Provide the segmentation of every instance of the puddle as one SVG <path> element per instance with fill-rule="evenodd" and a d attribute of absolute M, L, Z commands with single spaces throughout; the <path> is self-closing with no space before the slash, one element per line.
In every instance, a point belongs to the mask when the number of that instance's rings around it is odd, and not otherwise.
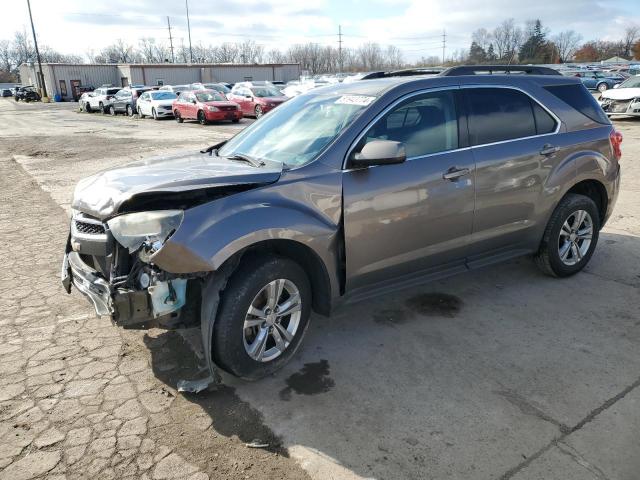
<path fill-rule="evenodd" d="M 326 393 L 334 387 L 335 383 L 329 376 L 330 370 L 328 360 L 321 360 L 318 362 L 305 364 L 300 372 L 295 373 L 286 379 L 287 387 L 280 391 L 280 396 L 281 400 L 287 401 L 291 399 L 292 392 L 302 395 L 313 395 L 321 393 Z"/>
<path fill-rule="evenodd" d="M 409 298 L 406 302 L 407 307 L 416 313 L 427 316 L 442 316 L 451 318 L 456 316 L 459 312 L 463 303 L 461 299 L 453 295 L 441 293 L 426 293 Z"/>

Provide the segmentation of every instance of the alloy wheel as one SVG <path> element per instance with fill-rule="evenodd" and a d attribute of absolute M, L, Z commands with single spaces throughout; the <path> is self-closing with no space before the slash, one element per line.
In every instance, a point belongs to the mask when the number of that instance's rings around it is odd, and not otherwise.
<path fill-rule="evenodd" d="M 286 279 L 277 279 L 264 286 L 253 299 L 246 314 L 243 326 L 243 341 L 246 352 L 254 360 L 260 362 L 269 362 L 280 356 L 291 344 L 300 324 L 302 309 L 302 298 L 298 289 L 294 283 Z"/>
<path fill-rule="evenodd" d="M 260 118 L 263 114 L 262 106 L 258 105 L 255 108 L 255 114 L 256 118 Z"/>
<path fill-rule="evenodd" d="M 560 232 L 558 241 L 559 255 L 560 259 L 565 265 L 572 266 L 580 262 L 589 250 L 591 243 L 593 232 L 593 221 L 589 213 L 584 210 L 578 210 L 571 213 L 562 226 Z"/>

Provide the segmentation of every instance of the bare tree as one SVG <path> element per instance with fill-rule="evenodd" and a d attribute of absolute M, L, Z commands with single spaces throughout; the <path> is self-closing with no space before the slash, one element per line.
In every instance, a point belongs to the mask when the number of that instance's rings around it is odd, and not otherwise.
<path fill-rule="evenodd" d="M 517 51 L 522 43 L 523 39 L 523 32 L 521 28 L 516 26 L 514 19 L 509 19 L 504 21 L 497 27 L 493 30 L 492 37 L 493 37 L 496 54 L 499 60 L 508 61 L 512 60 L 515 56 Z"/>
<path fill-rule="evenodd" d="M 398 69 L 403 67 L 405 62 L 401 50 L 397 47 L 393 45 L 388 45 L 385 51 L 384 56 L 384 62 L 386 66 L 391 68 Z"/>
<path fill-rule="evenodd" d="M 362 66 L 364 70 L 378 70 L 382 68 L 384 64 L 383 54 L 380 45 L 374 42 L 369 42 L 361 45 L 358 49 L 358 54 Z"/>
<path fill-rule="evenodd" d="M 14 70 L 12 50 L 11 43 L 9 40 L 2 40 L 0 43 L 0 70 L 9 73 Z"/>
<path fill-rule="evenodd" d="M 493 35 L 484 28 L 476 29 L 472 34 L 472 42 L 474 42 L 481 48 L 485 51 L 487 51 L 493 42 Z"/>
<path fill-rule="evenodd" d="M 625 29 L 624 34 L 622 41 L 622 55 L 627 58 L 630 58 L 632 55 L 632 50 L 634 45 L 640 36 L 640 26 L 636 25 L 632 25 Z"/>
<path fill-rule="evenodd" d="M 134 50 L 133 46 L 125 43 L 122 39 L 118 39 L 115 43 L 101 50 L 99 57 L 100 59 L 104 59 L 105 63 L 133 63 L 140 59 L 140 56 Z"/>
<path fill-rule="evenodd" d="M 580 45 L 583 36 L 572 30 L 567 30 L 559 33 L 553 37 L 553 41 L 556 47 L 560 62 L 564 63 L 572 60 Z"/>

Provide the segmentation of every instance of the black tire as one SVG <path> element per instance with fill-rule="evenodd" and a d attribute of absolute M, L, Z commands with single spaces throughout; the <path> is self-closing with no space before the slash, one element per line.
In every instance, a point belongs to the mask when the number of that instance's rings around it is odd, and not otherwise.
<path fill-rule="evenodd" d="M 181 116 L 179 111 L 177 110 L 175 110 L 174 113 L 174 117 L 177 123 L 183 123 L 184 120 L 183 119 Z"/>
<path fill-rule="evenodd" d="M 134 113 L 133 109 L 131 105 L 127 105 L 125 111 L 127 116 L 132 117 L 133 117 Z"/>
<path fill-rule="evenodd" d="M 19 99 L 16 95 L 14 98 L 16 102 L 19 102 Z"/>
<path fill-rule="evenodd" d="M 232 119 L 232 123 L 239 123 L 240 119 L 239 119 L 235 118 L 237 119 Z"/>
<path fill-rule="evenodd" d="M 137 110 L 138 116 L 140 118 L 144 118 L 145 116 L 142 112 L 142 111 L 139 106 Z"/>
<path fill-rule="evenodd" d="M 597 90 L 601 93 L 606 92 L 604 91 L 608 90 L 608 86 L 607 83 L 603 82 L 600 82 L 596 87 Z"/>
<path fill-rule="evenodd" d="M 257 380 L 273 373 L 285 365 L 297 351 L 308 326 L 311 309 L 311 289 L 307 275 L 297 263 L 287 258 L 273 255 L 252 256 L 245 258 L 229 280 L 225 289 L 221 294 L 220 303 L 214 325 L 212 347 L 215 363 L 229 373 L 248 380 Z M 279 356 L 267 362 L 257 361 L 250 357 L 245 348 L 243 326 L 249 307 L 256 296 L 266 285 L 277 279 L 285 279 L 291 281 L 298 289 L 302 303 L 301 312 L 298 327 L 291 342 Z M 208 294 L 205 290 L 203 297 Z"/>
<path fill-rule="evenodd" d="M 556 277 L 567 277 L 575 274 L 582 270 L 588 263 L 597 245 L 601 221 L 598 207 L 592 199 L 583 195 L 570 193 L 563 197 L 554 211 L 546 227 L 539 250 L 535 256 L 536 264 L 545 274 Z M 586 252 L 579 261 L 572 265 L 568 265 L 562 261 L 560 254 L 560 232 L 564 223 L 568 221 L 574 213 L 581 210 L 587 212 L 591 218 L 592 224 L 592 230 L 590 243 Z"/>
<path fill-rule="evenodd" d="M 261 106 L 260 105 L 256 105 L 254 110 L 255 118 L 257 119 L 261 117 L 264 114 Z"/>
<path fill-rule="evenodd" d="M 152 108 L 152 116 L 154 119 L 154 120 L 158 121 L 160 119 L 157 115 L 157 113 L 155 109 L 156 108 Z"/>
<path fill-rule="evenodd" d="M 108 112 L 103 103 L 101 101 L 99 104 L 99 109 L 102 114 L 107 114 Z"/>
<path fill-rule="evenodd" d="M 90 104 L 87 102 L 85 102 L 84 105 L 84 109 L 86 113 L 92 113 L 92 110 Z"/>
<path fill-rule="evenodd" d="M 198 122 L 202 125 L 207 125 L 208 123 L 204 111 L 200 110 L 197 115 L 197 118 Z"/>
<path fill-rule="evenodd" d="M 112 105 L 110 106 L 109 107 L 109 113 L 111 116 L 115 116 L 116 114 L 116 113 L 115 109 L 113 105 Z"/>

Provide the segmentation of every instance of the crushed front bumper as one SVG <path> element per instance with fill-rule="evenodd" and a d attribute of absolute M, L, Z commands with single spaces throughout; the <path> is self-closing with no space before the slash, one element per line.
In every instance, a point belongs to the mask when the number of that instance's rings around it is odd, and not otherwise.
<path fill-rule="evenodd" d="M 62 264 L 61 279 L 66 291 L 70 294 L 70 289 L 72 284 L 84 295 L 89 299 L 94 306 L 97 315 L 102 316 L 110 316 L 114 314 L 114 309 L 112 303 L 111 290 L 108 282 L 99 275 L 98 272 L 92 269 L 83 262 L 77 252 L 71 251 L 65 253 Z"/>

